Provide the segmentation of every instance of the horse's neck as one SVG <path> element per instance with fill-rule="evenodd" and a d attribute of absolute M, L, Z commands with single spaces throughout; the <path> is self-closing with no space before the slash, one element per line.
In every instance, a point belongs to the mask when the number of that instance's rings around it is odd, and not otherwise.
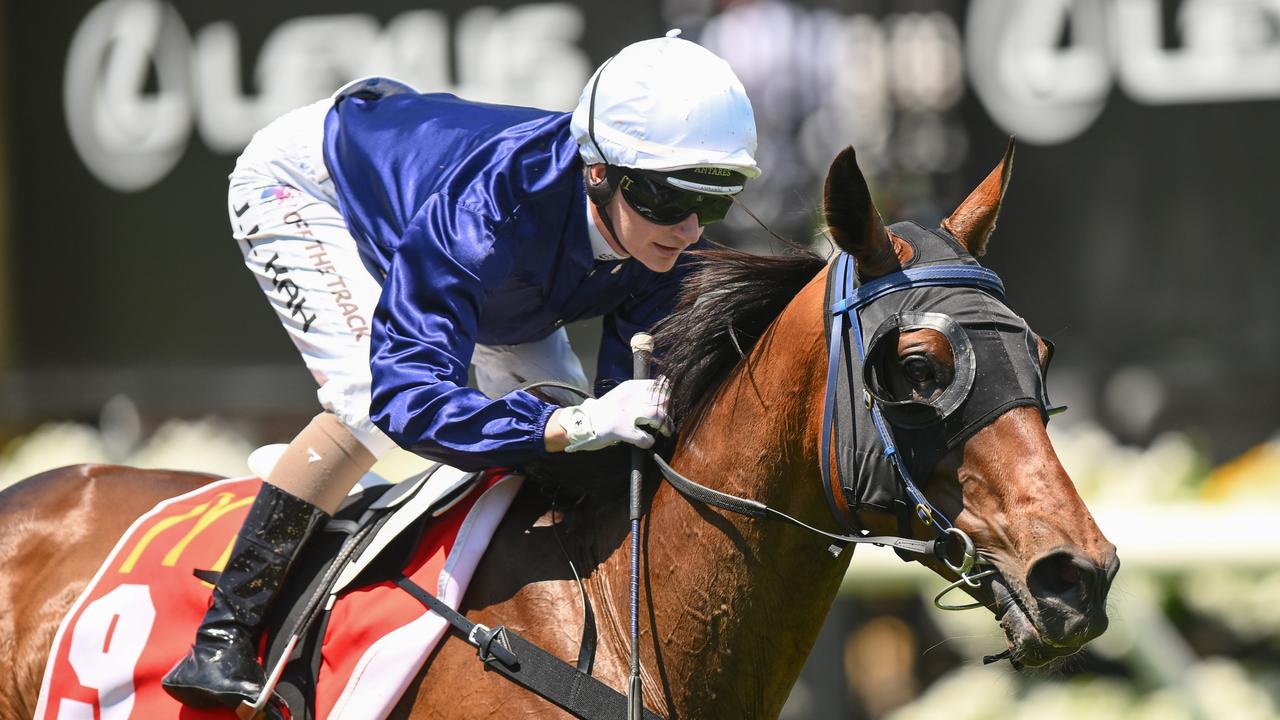
<path fill-rule="evenodd" d="M 768 717 L 777 715 L 814 641 L 848 563 L 848 554 L 834 559 L 822 538 L 776 521 L 751 519 L 689 501 L 664 484 L 654 497 L 645 532 L 645 594 L 652 608 L 652 624 L 641 622 L 651 636 L 644 641 L 647 701 L 656 704 L 665 693 L 679 717 L 704 716 L 711 707 L 719 717 Z M 733 373 L 694 432 L 686 437 L 674 460 L 675 467 L 700 482 L 729 493 L 761 501 L 821 527 L 833 527 L 818 481 L 817 453 L 825 363 L 821 307 L 823 274 L 793 300 L 749 356 L 750 377 L 743 366 Z M 625 593 L 623 575 L 608 582 Z"/>

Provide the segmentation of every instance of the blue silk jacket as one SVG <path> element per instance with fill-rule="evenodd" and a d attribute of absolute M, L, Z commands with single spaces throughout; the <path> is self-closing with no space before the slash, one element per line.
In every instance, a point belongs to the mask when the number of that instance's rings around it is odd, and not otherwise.
<path fill-rule="evenodd" d="M 382 292 L 372 326 L 370 418 L 401 447 L 464 469 L 517 465 L 544 455 L 544 427 L 554 407 L 521 390 L 493 400 L 465 384 L 475 343 L 509 345 L 542 339 L 570 321 L 604 315 L 604 329 L 597 371 L 597 393 L 630 375 L 629 337 L 669 314 L 688 259 L 683 257 L 670 273 L 654 273 L 633 260 L 596 262 L 590 245 L 581 162 L 569 128 L 569 113 L 475 103 L 444 94 L 358 92 L 339 96 L 325 123 L 324 159 L 336 186 L 340 208 L 368 266 L 382 277 Z"/>

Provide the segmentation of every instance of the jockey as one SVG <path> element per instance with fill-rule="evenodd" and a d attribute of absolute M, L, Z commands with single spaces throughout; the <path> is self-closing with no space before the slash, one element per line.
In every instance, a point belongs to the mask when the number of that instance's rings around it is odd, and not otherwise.
<path fill-rule="evenodd" d="M 168 693 L 190 706 L 235 705 L 256 699 L 265 681 L 257 652 L 260 627 L 289 567 L 314 528 L 332 514 L 378 456 L 395 446 L 465 469 L 520 465 L 554 452 L 595 450 L 620 442 L 651 448 L 655 431 L 669 432 L 662 384 L 630 378 L 629 337 L 669 314 L 688 259 L 682 252 L 699 241 L 702 227 L 722 219 L 749 178 L 757 177 L 755 117 L 743 87 L 726 62 L 704 48 L 670 35 L 630 45 L 595 70 L 572 113 L 468 102 L 447 94 L 420 94 L 392 79 L 372 78 L 351 83 L 327 100 L 288 113 L 256 134 L 230 174 L 229 216 L 246 262 L 319 385 L 322 412 L 293 440 L 269 474 L 238 534 L 190 652 L 163 678 Z M 603 315 L 595 398 L 562 408 L 517 388 L 531 380 L 552 379 L 587 388 L 585 372 L 569 345 L 564 323 Z M 478 389 L 467 388 L 468 366 L 474 366 Z"/>

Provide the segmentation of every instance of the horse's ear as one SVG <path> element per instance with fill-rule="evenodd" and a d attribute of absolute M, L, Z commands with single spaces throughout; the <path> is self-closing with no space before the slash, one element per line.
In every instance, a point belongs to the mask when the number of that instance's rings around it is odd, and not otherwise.
<path fill-rule="evenodd" d="M 838 247 L 854 256 L 860 277 L 866 278 L 877 277 L 901 268 L 900 261 L 893 242 L 872 202 L 866 181 L 857 164 L 855 150 L 849 146 L 837 156 L 830 167 L 825 183 L 824 194 L 825 219 L 831 235 Z"/>
<path fill-rule="evenodd" d="M 987 177 L 956 209 L 942 224 L 943 229 L 952 234 L 975 257 L 985 254 L 989 238 L 994 229 L 1011 174 L 1015 148 L 1014 138 L 1010 137 L 1002 161 Z"/>

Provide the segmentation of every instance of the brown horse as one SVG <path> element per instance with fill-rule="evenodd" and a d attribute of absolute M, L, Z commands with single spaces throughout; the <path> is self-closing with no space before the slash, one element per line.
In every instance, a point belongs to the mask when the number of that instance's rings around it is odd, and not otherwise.
<path fill-rule="evenodd" d="M 834 531 L 837 527 L 819 479 L 827 349 L 826 263 L 817 257 L 752 258 L 720 252 L 708 257 L 682 305 L 658 333 L 658 344 L 670 348 L 664 368 L 673 381 L 673 413 L 684 421 L 671 463 L 680 472 L 719 490 L 765 503 L 812 525 Z M 781 710 L 850 563 L 851 548 L 833 556 L 827 539 L 787 524 L 730 513 L 686 498 L 666 483 L 649 487 L 642 539 L 641 650 L 644 705 L 665 717 L 776 717 Z M 1106 594 L 1119 562 L 1062 467 L 1048 439 L 1040 408 L 1024 404 L 997 414 L 942 457 L 922 484 L 931 502 L 974 540 L 980 554 L 998 570 L 968 592 L 1000 618 L 1015 662 L 1034 667 L 1074 652 L 1106 628 Z M 0 494 L 0 719 L 29 718 L 34 710 L 46 655 L 60 619 L 131 521 L 160 500 L 200 486 L 209 476 L 95 466 L 45 472 Z M 594 675 L 622 691 L 628 677 L 629 538 L 626 499 L 592 496 L 560 509 L 528 483 L 509 510 L 463 601 L 466 615 L 490 626 L 504 624 L 570 662 L 578 652 L 582 613 L 579 589 L 568 570 L 561 543 L 580 569 L 600 628 Z M 478 666 L 473 648 L 452 635 L 441 643 L 392 716 L 400 718 L 563 717 L 560 709 Z M 850 149 L 834 162 L 826 187 L 826 218 L 835 244 L 854 256 L 864 282 L 910 264 L 914 247 L 883 227 Z M 942 225 L 948 236 L 974 256 L 984 253 L 1010 176 L 1012 146 L 999 166 Z M 944 375 L 956 356 L 937 332 L 904 330 L 897 341 L 900 374 L 922 359 Z M 876 534 L 893 534 L 900 518 L 859 510 L 859 523 Z M 921 561 L 950 581 L 957 575 L 935 559 Z M 931 531 L 918 519 L 913 531 L 926 539 Z M 921 383 L 909 373 L 893 382 Z M 1048 348 L 1036 337 L 1042 363 Z"/>

